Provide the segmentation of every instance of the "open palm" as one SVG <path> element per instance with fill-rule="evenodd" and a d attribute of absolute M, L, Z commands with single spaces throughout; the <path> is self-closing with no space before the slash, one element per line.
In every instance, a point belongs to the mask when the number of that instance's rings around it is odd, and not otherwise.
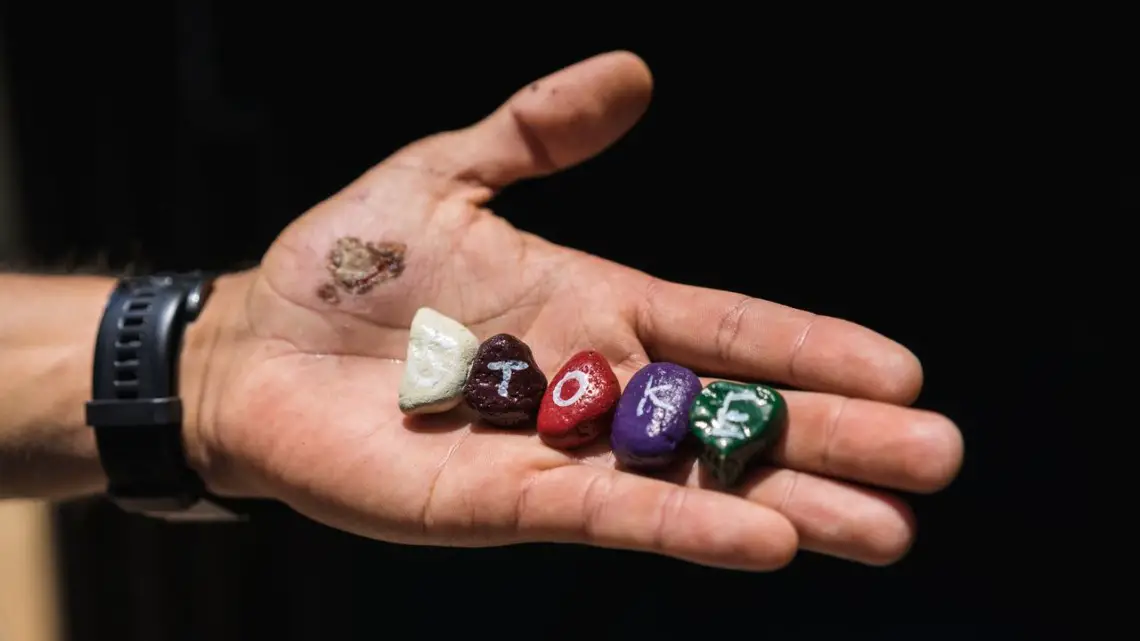
<path fill-rule="evenodd" d="M 962 444 L 955 426 L 942 416 L 904 407 L 920 390 L 922 369 L 908 350 L 862 327 L 739 295 L 670 283 L 519 231 L 484 207 L 498 188 L 580 162 L 604 149 L 632 126 L 648 105 L 652 79 L 641 60 L 618 52 L 588 60 L 524 88 L 488 118 L 472 127 L 424 139 L 401 150 L 288 227 L 267 254 L 259 269 L 242 276 L 242 347 L 211 383 L 198 428 L 210 450 L 213 485 L 221 491 L 273 497 L 322 522 L 367 536 L 398 542 L 474 546 L 531 541 L 563 541 L 653 551 L 708 564 L 767 570 L 787 563 L 799 547 L 871 563 L 889 563 L 904 554 L 913 536 L 913 523 L 903 503 L 867 486 L 931 492 L 951 481 L 960 464 Z M 481 339 L 504 332 L 523 338 L 548 376 L 577 351 L 594 348 L 606 356 L 623 384 L 649 360 L 667 360 L 730 379 L 779 381 L 811 392 L 787 392 L 791 426 L 769 462 L 732 493 L 707 488 L 691 463 L 656 479 L 619 470 L 605 446 L 567 453 L 546 447 L 532 431 L 491 429 L 462 408 L 437 416 L 406 418 L 396 405 L 411 318 L 424 305 L 464 322 Z M 394 250 L 397 267 L 369 260 L 368 246 Z"/>

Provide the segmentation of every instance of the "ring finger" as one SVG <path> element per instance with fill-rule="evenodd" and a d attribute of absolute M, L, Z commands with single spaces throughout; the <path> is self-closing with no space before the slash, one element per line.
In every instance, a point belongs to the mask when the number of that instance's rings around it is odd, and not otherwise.
<path fill-rule="evenodd" d="M 730 492 L 780 511 L 795 527 L 804 549 L 875 565 L 895 562 L 908 551 L 915 531 L 913 514 L 900 498 L 827 477 L 841 477 L 862 483 L 918 492 L 936 491 L 952 479 L 961 461 L 961 439 L 956 427 L 945 418 L 930 412 L 820 393 L 782 392 L 789 404 L 789 430 L 768 455 L 772 465 L 758 467 Z M 695 487 L 713 488 L 698 466 L 693 463 L 665 474 L 669 479 Z M 618 377 L 627 382 L 632 370 L 621 367 Z"/>

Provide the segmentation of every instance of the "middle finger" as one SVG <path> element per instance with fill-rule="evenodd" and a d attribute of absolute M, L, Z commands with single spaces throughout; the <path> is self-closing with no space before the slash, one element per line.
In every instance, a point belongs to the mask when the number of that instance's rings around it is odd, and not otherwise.
<path fill-rule="evenodd" d="M 962 437 L 957 427 L 946 417 L 930 411 L 824 393 L 780 390 L 788 404 L 788 426 L 785 434 L 764 457 L 773 464 L 799 471 L 898 490 L 923 493 L 939 491 L 953 480 L 961 464 L 963 452 Z M 623 389 L 638 368 L 632 364 L 615 369 Z M 702 378 L 703 385 L 722 379 Z"/>
<path fill-rule="evenodd" d="M 959 429 L 946 417 L 929 411 L 828 394 L 796 391 L 780 391 L 787 401 L 789 422 L 785 437 L 776 442 L 769 455 L 773 463 L 796 470 L 878 486 L 913 492 L 933 492 L 942 489 L 955 477 L 962 461 L 963 443 Z"/>

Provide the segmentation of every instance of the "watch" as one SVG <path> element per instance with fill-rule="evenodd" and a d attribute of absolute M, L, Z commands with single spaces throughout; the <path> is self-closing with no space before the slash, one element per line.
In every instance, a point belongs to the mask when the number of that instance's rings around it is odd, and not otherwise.
<path fill-rule="evenodd" d="M 173 520 L 243 520 L 243 516 L 223 500 L 209 494 L 199 474 L 188 464 L 182 441 L 182 401 L 178 394 L 178 366 L 185 327 L 197 318 L 211 291 L 213 279 L 202 272 L 125 278 L 120 280 L 107 303 L 97 334 L 93 371 L 93 394 L 86 406 L 86 423 L 94 429 L 100 461 L 108 479 L 107 496 L 124 511 Z"/>

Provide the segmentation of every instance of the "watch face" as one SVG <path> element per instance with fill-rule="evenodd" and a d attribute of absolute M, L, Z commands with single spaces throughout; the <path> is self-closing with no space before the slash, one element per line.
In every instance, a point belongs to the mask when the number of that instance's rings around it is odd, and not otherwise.
<path fill-rule="evenodd" d="M 189 289 L 185 300 L 184 311 L 189 322 L 196 319 L 213 289 L 213 279 L 199 273 L 195 273 L 182 276 L 182 280 Z"/>

